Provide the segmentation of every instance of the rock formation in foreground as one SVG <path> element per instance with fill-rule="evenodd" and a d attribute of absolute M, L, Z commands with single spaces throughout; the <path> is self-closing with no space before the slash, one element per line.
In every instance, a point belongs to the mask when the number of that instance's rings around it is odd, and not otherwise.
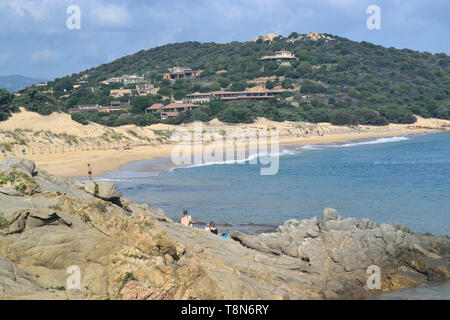
<path fill-rule="evenodd" d="M 168 219 L 161 210 L 153 210 L 144 205 L 137 205 L 122 197 L 110 183 L 81 183 L 55 177 L 35 168 L 34 163 L 27 160 L 8 158 L 0 164 L 0 298 L 5 299 L 312 299 L 365 298 L 380 291 L 367 289 L 367 266 L 378 265 L 381 271 L 381 290 L 386 291 L 414 286 L 430 280 L 447 280 L 450 276 L 450 237 L 417 234 L 400 225 L 377 224 L 369 220 L 342 219 L 334 209 L 325 209 L 321 219 L 290 220 L 279 226 L 276 232 L 252 235 L 231 231 L 231 238 L 223 238 L 202 230 L 185 227 Z M 69 290 L 67 286 L 67 267 L 77 265 L 81 272 L 81 289 Z"/>

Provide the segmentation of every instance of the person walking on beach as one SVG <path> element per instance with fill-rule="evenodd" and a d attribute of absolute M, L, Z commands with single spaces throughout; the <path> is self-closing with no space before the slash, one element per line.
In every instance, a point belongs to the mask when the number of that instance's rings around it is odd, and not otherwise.
<path fill-rule="evenodd" d="M 91 182 L 92 180 L 92 175 L 93 171 L 91 166 L 92 165 L 88 164 L 88 176 L 90 180 Z"/>
<path fill-rule="evenodd" d="M 193 226 L 195 223 L 188 214 L 187 210 L 184 210 L 183 212 L 183 216 L 180 220 L 180 223 L 186 226 L 193 227 Z"/>
<path fill-rule="evenodd" d="M 215 224 L 214 222 L 210 222 L 209 227 L 210 232 L 215 234 L 218 235 L 218 231 L 216 227 L 215 228 Z"/>

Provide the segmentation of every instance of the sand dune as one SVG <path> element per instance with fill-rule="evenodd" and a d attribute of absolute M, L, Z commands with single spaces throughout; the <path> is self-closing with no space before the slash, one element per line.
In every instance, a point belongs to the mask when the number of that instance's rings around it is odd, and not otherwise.
<path fill-rule="evenodd" d="M 22 109 L 20 113 L 16 113 L 8 120 L 0 123 L 0 150 L 3 150 L 3 156 L 18 156 L 34 160 L 38 166 L 47 170 L 52 174 L 69 177 L 86 176 L 87 163 L 92 163 L 94 167 L 94 175 L 101 175 L 108 171 L 117 169 L 122 165 L 132 161 L 165 157 L 170 157 L 175 142 L 170 139 L 175 130 L 184 129 L 192 133 L 194 127 L 193 123 L 176 126 L 163 124 L 157 124 L 145 127 L 140 127 L 133 125 L 128 125 L 115 128 L 107 127 L 95 123 L 83 125 L 71 120 L 70 115 L 63 113 L 55 113 L 45 116 Z M 306 145 L 324 143 L 341 142 L 368 138 L 394 136 L 424 133 L 443 130 L 450 130 L 450 121 L 435 119 L 425 119 L 417 116 L 417 122 L 410 125 L 391 124 L 387 126 L 378 127 L 372 126 L 357 126 L 353 127 L 335 126 L 328 123 L 313 124 L 304 122 L 276 122 L 261 118 L 251 124 L 225 124 L 216 119 L 202 125 L 204 130 L 216 130 L 221 133 L 229 130 L 240 129 L 245 130 L 256 129 L 269 131 L 274 129 L 278 129 L 280 145 Z M 133 147 L 129 150 L 123 150 L 127 141 Z M 324 135 L 319 137 L 317 131 Z"/>

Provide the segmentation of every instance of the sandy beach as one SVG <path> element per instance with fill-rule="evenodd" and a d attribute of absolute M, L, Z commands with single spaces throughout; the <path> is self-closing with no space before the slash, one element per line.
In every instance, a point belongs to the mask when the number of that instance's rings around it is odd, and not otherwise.
<path fill-rule="evenodd" d="M 129 125 L 113 128 L 94 124 L 82 125 L 71 120 L 70 115 L 62 113 L 54 113 L 48 116 L 44 116 L 21 109 L 21 113 L 16 113 L 8 120 L 0 123 L 0 148 L 4 151 L 2 157 L 16 156 L 36 161 L 37 166 L 55 175 L 66 177 L 84 177 L 87 173 L 87 164 L 91 163 L 94 169 L 94 176 L 100 176 L 127 163 L 139 160 L 148 160 L 171 157 L 172 151 L 177 142 L 171 141 L 171 136 L 179 129 L 193 132 L 194 124 L 186 124 L 177 126 L 160 124 L 144 127 Z M 357 126 L 353 127 L 335 126 L 328 123 L 313 124 L 304 122 L 275 122 L 260 118 L 255 123 L 234 125 L 222 123 L 216 119 L 202 125 L 203 131 L 213 130 L 220 133 L 230 130 L 261 130 L 270 132 L 274 129 L 278 130 L 280 147 L 296 145 L 300 146 L 317 144 L 340 143 L 348 141 L 419 134 L 450 130 L 450 121 L 435 119 L 425 119 L 417 116 L 417 122 L 409 125 L 392 124 L 380 127 L 372 126 Z M 130 145 L 130 149 L 125 149 L 126 142 Z"/>

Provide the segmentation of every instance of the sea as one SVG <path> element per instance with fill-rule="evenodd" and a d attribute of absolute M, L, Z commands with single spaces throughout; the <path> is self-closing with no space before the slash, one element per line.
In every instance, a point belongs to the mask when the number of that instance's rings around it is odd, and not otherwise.
<path fill-rule="evenodd" d="M 95 180 L 100 181 L 112 181 L 123 195 L 138 203 L 145 203 L 154 208 L 162 208 L 168 217 L 178 221 L 185 209 L 201 229 L 211 221 L 215 222 L 220 232 L 230 230 L 237 230 L 254 233 L 271 231 L 288 219 L 302 219 L 321 216 L 322 210 L 327 207 L 336 208 L 342 217 L 368 218 L 378 223 L 396 223 L 405 225 L 412 231 L 437 235 L 450 235 L 450 132 L 419 134 L 361 140 L 343 143 L 280 147 L 278 170 L 274 175 L 261 175 L 262 164 L 254 164 L 254 159 L 237 163 L 223 162 L 206 163 L 198 165 L 174 166 L 171 160 L 163 158 L 129 163 Z M 439 283 L 395 293 L 398 296 L 385 294 L 378 297 L 392 299 L 416 298 L 433 299 L 450 299 L 450 285 Z"/>

